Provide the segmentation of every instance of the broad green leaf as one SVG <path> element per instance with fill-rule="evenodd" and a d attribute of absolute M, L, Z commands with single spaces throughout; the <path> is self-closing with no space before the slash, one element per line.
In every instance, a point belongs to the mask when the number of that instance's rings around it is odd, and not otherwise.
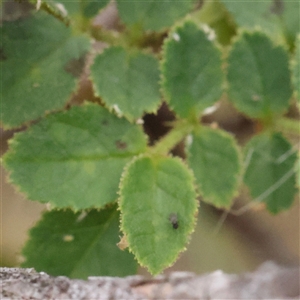
<path fill-rule="evenodd" d="M 119 239 L 119 214 L 116 210 L 116 204 L 100 211 L 92 210 L 87 212 L 75 213 L 71 209 L 63 210 L 56 210 L 44 213 L 43 218 L 30 230 L 29 239 L 22 252 L 26 259 L 22 266 L 25 267 L 33 267 L 38 271 L 43 271 L 55 276 L 63 275 L 72 278 L 81 278 L 85 279 L 89 276 L 124 276 L 136 273 L 137 268 L 137 264 L 132 255 L 126 251 L 121 251 L 116 245 Z"/>
<path fill-rule="evenodd" d="M 296 41 L 295 59 L 293 62 L 293 78 L 294 88 L 296 93 L 295 94 L 298 100 L 299 103 L 300 101 L 300 34 L 299 34 Z"/>
<path fill-rule="evenodd" d="M 236 143 L 233 137 L 223 131 L 216 129 L 212 129 L 208 127 L 203 127 L 196 133 L 191 136 L 188 147 L 188 161 L 190 166 L 194 172 L 199 189 L 204 201 L 212 204 L 217 207 L 224 207 L 229 208 L 232 203 L 234 195 L 236 194 L 239 182 L 239 177 L 241 169 L 239 154 Z"/>
<path fill-rule="evenodd" d="M 101 54 L 96 57 L 94 63 L 91 68 L 91 76 L 96 93 L 100 96 L 110 110 L 114 110 L 119 115 L 124 115 L 128 120 L 132 121 L 142 116 L 144 112 L 155 112 L 160 102 L 159 85 L 159 74 L 158 61 L 151 55 L 139 52 L 127 53 L 123 47 L 112 47 L 107 49 Z"/>
<path fill-rule="evenodd" d="M 63 5 L 68 12 L 70 14 L 75 16 L 80 14 L 87 18 L 90 18 L 96 16 L 99 11 L 99 10 L 103 8 L 108 4 L 109 0 L 78 0 L 74 1 L 66 0 L 59 0 L 54 2 L 59 3 Z"/>
<path fill-rule="evenodd" d="M 11 181 L 19 186 L 20 190 L 28 195 L 29 199 L 44 202 L 50 202 L 53 206 L 58 208 L 69 207 L 79 209 L 102 206 L 117 199 L 117 193 L 118 185 L 123 168 L 136 154 L 145 151 L 146 145 L 146 140 L 140 128 L 123 119 L 119 119 L 100 106 L 92 104 L 79 107 L 74 107 L 68 111 L 47 116 L 44 120 L 30 128 L 25 132 L 16 134 L 10 145 L 10 149 L 4 157 L 5 166 L 11 172 L 10 177 Z"/>
<path fill-rule="evenodd" d="M 288 54 L 283 47 L 273 45 L 270 39 L 264 34 L 260 32 L 254 32 L 252 33 L 244 32 L 234 43 L 230 52 L 228 60 L 228 76 L 229 98 L 240 111 L 254 118 L 265 118 L 271 115 L 283 113 L 289 106 L 289 102 L 292 92 L 288 58 Z"/>
<path fill-rule="evenodd" d="M 245 150 L 246 172 L 245 170 L 244 181 L 249 188 L 251 194 L 254 199 L 254 201 L 266 203 L 267 208 L 270 212 L 275 214 L 287 209 L 292 205 L 296 191 L 295 185 L 296 185 L 295 165 L 297 158 L 296 152 L 288 141 L 279 133 L 274 133 L 272 134 L 266 134 L 258 135 L 251 139 L 248 143 Z"/>
<path fill-rule="evenodd" d="M 283 34 L 279 17 L 282 13 L 281 5 L 282 1 L 275 1 L 269 0 L 259 1 L 254 3 L 251 1 L 237 1 L 233 2 L 224 0 L 221 1 L 232 15 L 234 19 L 238 26 L 247 28 L 248 29 L 253 29 L 258 27 L 277 39 L 280 38 L 281 40 Z M 286 3 L 282 4 L 282 5 L 286 5 Z"/>
<path fill-rule="evenodd" d="M 75 89 L 77 80 L 83 68 L 86 54 L 90 47 L 89 40 L 84 36 L 72 36 L 72 30 L 53 17 L 43 12 L 38 12 L 26 18 L 22 18 L 12 22 L 4 22 L 1 31 L 1 46 L 0 69 L 2 76 L 1 106 L 1 119 L 5 127 L 14 127 L 22 125 L 23 123 L 37 118 L 52 110 L 61 109 L 65 104 L 69 98 L 71 93 Z"/>
<path fill-rule="evenodd" d="M 189 239 L 190 233 L 194 230 L 197 207 L 196 194 L 193 183 L 193 176 L 186 166 L 177 158 L 159 157 L 151 157 L 143 156 L 134 160 L 126 169 L 123 175 L 120 190 L 121 229 L 126 234 L 130 249 L 136 257 L 140 264 L 147 267 L 152 274 L 160 273 L 163 269 L 173 264 L 177 257 L 179 252 L 183 251 Z"/>
<path fill-rule="evenodd" d="M 142 27 L 145 30 L 151 30 L 158 31 L 166 28 L 171 26 L 174 22 L 180 18 L 185 16 L 188 12 L 192 10 L 193 6 L 194 0 L 177 1 L 161 0 L 138 1 L 122 0 L 117 0 L 117 5 L 118 11 L 122 21 L 129 26 L 134 25 Z"/>
<path fill-rule="evenodd" d="M 283 39 L 291 45 L 300 29 L 299 17 L 300 5 L 300 1 L 275 1 L 271 0 L 259 1 L 254 4 L 250 1 L 242 1 L 238 2 L 228 1 L 221 1 L 226 7 L 233 17 L 238 26 L 250 29 L 259 28 L 278 41 L 279 40 L 283 41 Z"/>
<path fill-rule="evenodd" d="M 290 44 L 290 45 L 293 44 L 298 35 L 300 31 L 300 13 L 299 15 L 300 9 L 300 2 L 298 1 L 283 1 L 285 2 L 280 2 L 283 4 L 282 13 L 279 17 L 282 19 L 282 25 L 286 39 Z M 281 1 L 277 1 L 275 2 L 279 2 Z"/>
<path fill-rule="evenodd" d="M 191 21 L 187 21 L 181 25 L 175 27 L 166 40 L 163 49 L 163 60 L 161 65 L 162 75 L 162 88 L 166 98 L 173 109 L 180 117 L 187 117 L 191 114 L 198 114 L 207 107 L 210 106 L 220 98 L 222 92 L 223 74 L 221 68 L 221 56 L 220 52 L 213 43 L 208 32 L 208 35 L 194 23 Z"/>

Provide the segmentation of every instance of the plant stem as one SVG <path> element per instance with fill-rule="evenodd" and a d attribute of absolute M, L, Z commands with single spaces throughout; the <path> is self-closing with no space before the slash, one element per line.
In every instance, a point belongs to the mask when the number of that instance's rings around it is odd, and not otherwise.
<path fill-rule="evenodd" d="M 103 28 L 97 27 L 91 27 L 90 32 L 93 37 L 94 38 L 98 41 L 104 42 L 110 44 L 108 45 L 113 45 L 115 46 L 124 44 L 125 43 L 121 40 L 121 36 L 118 32 L 110 30 L 107 30 Z"/>
<path fill-rule="evenodd" d="M 180 120 L 174 123 L 175 125 L 171 131 L 165 136 L 160 139 L 149 151 L 153 154 L 163 155 L 167 155 L 170 151 L 171 150 L 194 129 L 194 124 L 191 123 L 186 120 Z"/>

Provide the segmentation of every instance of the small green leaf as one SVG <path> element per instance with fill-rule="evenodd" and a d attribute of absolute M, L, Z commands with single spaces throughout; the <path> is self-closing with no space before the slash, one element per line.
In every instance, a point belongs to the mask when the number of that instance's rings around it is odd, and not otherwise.
<path fill-rule="evenodd" d="M 38 118 L 47 112 L 51 110 L 61 109 L 69 98 L 71 93 L 75 89 L 77 80 L 83 68 L 85 60 L 85 55 L 90 47 L 90 41 L 84 36 L 72 36 L 72 30 L 53 17 L 43 12 L 38 12 L 27 18 L 22 18 L 12 22 L 4 22 L 1 31 L 1 39 L 2 43 L 1 48 L 0 65 L 2 77 L 1 106 L 1 119 L 5 127 L 14 127 L 19 126 L 25 122 Z"/>
<path fill-rule="evenodd" d="M 189 236 L 194 229 L 195 223 L 195 215 L 197 211 L 197 207 L 196 194 L 193 183 L 193 176 L 186 166 L 177 158 L 159 157 L 140 157 L 131 162 L 126 169 L 123 175 L 120 188 L 121 229 L 126 234 L 130 249 L 134 254 L 141 265 L 146 266 L 152 274 L 157 274 L 167 267 L 174 263 L 179 253 L 183 250 L 189 239 Z"/>
<path fill-rule="evenodd" d="M 60 0 L 58 1 L 54 1 L 61 4 L 65 7 L 69 14 L 74 15 L 81 14 L 88 18 L 94 17 L 94 16 L 98 14 L 99 10 L 103 8 L 108 4 L 109 0 L 90 0 L 78 1 L 80 0 L 74 1 L 64 0 Z"/>
<path fill-rule="evenodd" d="M 43 271 L 55 276 L 63 275 L 72 278 L 78 278 L 87 279 L 88 276 L 124 276 L 136 273 L 137 268 L 137 264 L 132 255 L 126 251 L 121 251 L 116 245 L 119 239 L 119 214 L 116 210 L 116 204 L 100 211 L 94 210 L 87 212 L 75 213 L 69 209 L 62 211 L 52 211 L 44 213 L 43 218 L 30 231 L 30 237 L 22 252 L 26 260 L 22 265 L 24 267 L 33 267 L 38 271 Z"/>
<path fill-rule="evenodd" d="M 146 150 L 146 140 L 139 126 L 130 124 L 126 120 L 117 118 L 99 105 L 90 104 L 79 107 L 74 107 L 68 111 L 50 115 L 39 123 L 31 127 L 25 132 L 16 134 L 10 145 L 10 149 L 4 157 L 5 166 L 11 171 L 10 178 L 19 187 L 21 191 L 26 193 L 29 199 L 44 202 L 49 202 L 56 208 L 71 207 L 75 209 L 80 209 L 92 207 L 101 207 L 107 203 L 115 201 L 117 197 L 116 193 L 123 168 L 133 157 Z"/>
<path fill-rule="evenodd" d="M 190 166 L 194 172 L 199 189 L 204 201 L 212 204 L 217 207 L 223 207 L 228 208 L 232 205 L 233 198 L 237 191 L 241 169 L 239 154 L 236 143 L 233 137 L 223 131 L 206 127 L 202 127 L 199 132 L 192 135 L 188 147 L 188 161 Z"/>
<path fill-rule="evenodd" d="M 299 34 L 296 40 L 295 61 L 294 59 L 293 64 L 293 81 L 295 92 L 295 94 L 298 100 L 299 103 L 300 101 L 300 34 Z"/>
<path fill-rule="evenodd" d="M 221 68 L 221 56 L 220 52 L 211 41 L 209 36 L 194 23 L 191 21 L 186 21 L 183 25 L 177 26 L 172 31 L 164 44 L 163 53 L 163 60 L 161 65 L 162 75 L 162 86 L 164 94 L 170 105 L 180 117 L 187 117 L 191 114 L 198 114 L 207 107 L 210 106 L 220 98 L 222 91 L 223 74 Z"/>
<path fill-rule="evenodd" d="M 247 145 L 245 151 L 246 170 L 244 177 L 244 181 L 249 188 L 254 201 L 266 203 L 267 208 L 270 212 L 275 214 L 283 210 L 289 209 L 293 202 L 296 191 L 295 185 L 296 185 L 295 165 L 297 158 L 296 152 L 288 141 L 279 133 L 275 133 L 271 134 L 264 134 L 258 135 L 251 139 Z"/>
<path fill-rule="evenodd" d="M 229 98 L 238 109 L 248 115 L 255 118 L 265 118 L 271 115 L 283 113 L 289 106 L 289 101 L 292 93 L 288 57 L 288 53 L 280 46 L 274 46 L 269 38 L 264 34 L 260 32 L 252 32 L 254 33 L 243 32 L 233 45 L 228 58 L 228 72 Z"/>
<path fill-rule="evenodd" d="M 112 47 L 107 49 L 101 54 L 97 56 L 91 68 L 91 75 L 96 93 L 101 97 L 110 110 L 114 110 L 119 115 L 124 115 L 128 120 L 132 121 L 142 116 L 144 112 L 155 112 L 160 102 L 159 85 L 159 74 L 158 61 L 151 55 L 139 52 L 127 53 L 123 47 Z"/>
<path fill-rule="evenodd" d="M 279 16 L 281 20 L 281 22 L 287 42 L 291 45 L 294 43 L 296 38 L 300 31 L 299 13 L 300 11 L 300 2 L 298 1 L 283 1 L 285 2 L 280 2 L 283 4 L 282 15 Z"/>
<path fill-rule="evenodd" d="M 117 5 L 118 11 L 122 21 L 127 25 L 136 25 L 140 26 L 145 30 L 151 30 L 158 31 L 171 26 L 174 22 L 180 18 L 185 16 L 188 12 L 192 10 L 193 6 L 194 0 L 177 1 L 161 0 L 137 1 L 117 0 Z"/>
<path fill-rule="evenodd" d="M 253 6 L 253 2 L 249 1 L 233 2 L 225 0 L 221 1 L 232 15 L 234 19 L 238 26 L 246 28 L 251 30 L 257 27 L 263 30 L 270 35 L 276 38 L 281 38 L 283 33 L 279 17 L 282 12 L 282 8 L 277 5 L 281 5 L 285 6 L 287 4 L 281 1 L 265 0 L 256 2 Z"/>

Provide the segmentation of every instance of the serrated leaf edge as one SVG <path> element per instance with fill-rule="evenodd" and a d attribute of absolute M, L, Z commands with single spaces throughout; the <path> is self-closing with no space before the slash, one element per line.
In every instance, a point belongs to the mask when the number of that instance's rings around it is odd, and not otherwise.
<path fill-rule="evenodd" d="M 7 172 L 6 181 L 13 186 L 15 191 L 22 196 L 28 200 L 31 201 L 37 202 L 48 207 L 52 207 L 50 208 L 59 210 L 66 209 L 70 209 L 76 213 L 76 212 L 89 209 L 101 209 L 107 205 L 117 202 L 118 196 L 112 201 L 101 206 L 94 205 L 87 208 L 80 208 L 73 204 L 69 204 L 69 206 L 59 207 L 54 203 L 50 201 L 43 201 L 36 199 L 30 198 L 30 191 L 23 189 L 20 184 L 18 184 L 13 180 L 11 176 L 13 171 L 9 169 L 6 165 L 7 156 L 8 157 L 15 154 L 16 150 L 15 151 L 15 146 L 19 144 L 18 136 L 28 133 L 37 124 L 33 123 L 27 129 L 26 131 L 16 132 L 12 138 L 8 140 L 9 150 L 0 158 L 2 163 L 5 168 L 6 172 Z M 85 101 L 82 105 L 78 106 L 74 106 L 70 108 L 80 109 L 80 108 L 84 109 L 88 107 L 98 107 L 98 106 L 102 107 L 104 106 L 87 101 Z M 62 111 L 50 112 L 46 116 L 40 120 L 43 120 L 49 118 L 57 113 L 67 114 L 69 110 L 60 110 Z M 140 126 L 139 124 L 135 126 Z"/>
<path fill-rule="evenodd" d="M 202 31 L 206 35 L 207 39 L 211 42 L 212 46 L 216 48 L 220 53 L 221 67 L 223 75 L 222 86 L 221 84 L 222 93 L 224 93 L 225 85 L 226 83 L 224 71 L 222 65 L 223 65 L 222 60 L 222 50 L 215 37 L 214 39 L 209 39 L 209 30 L 213 30 L 208 24 L 202 23 L 193 19 L 189 14 L 186 17 L 179 21 L 174 24 L 171 28 L 168 34 L 167 38 L 164 39 L 161 52 L 162 56 L 159 67 L 160 71 L 160 81 L 159 79 L 160 87 L 160 92 L 161 94 L 168 104 L 169 108 L 173 111 L 177 118 L 181 118 L 177 112 L 175 111 L 174 107 L 170 102 L 171 96 L 168 91 L 166 91 L 165 87 L 167 79 L 163 75 L 165 68 L 166 62 L 167 60 L 165 55 L 167 44 L 170 41 L 176 39 L 174 35 L 179 28 L 183 28 L 187 23 L 192 24 L 196 26 L 198 30 Z M 203 113 L 204 109 L 198 112 L 199 116 Z M 211 105 L 215 105 L 219 100 L 217 100 Z M 204 29 L 207 28 L 207 30 Z"/>
<path fill-rule="evenodd" d="M 192 180 L 192 183 L 195 194 L 196 208 L 194 213 L 192 230 L 187 234 L 187 240 L 184 248 L 180 250 L 174 260 L 167 265 L 163 269 L 171 267 L 178 259 L 181 254 L 186 251 L 186 247 L 190 242 L 192 233 L 195 231 L 197 220 L 197 216 L 200 203 L 197 199 L 199 195 L 196 188 L 195 179 L 194 173 L 182 159 L 178 157 L 166 156 L 167 157 L 171 157 L 183 164 L 190 175 Z M 121 190 L 123 185 L 124 178 L 126 177 L 129 167 L 138 160 L 145 157 L 150 157 L 151 159 L 151 154 L 142 154 L 135 157 L 124 167 L 123 171 L 119 185 L 118 194 L 119 195 L 118 202 L 118 210 L 120 210 L 120 225 L 119 227 L 121 232 L 128 237 L 131 233 L 125 233 L 122 222 L 122 217 L 123 213 L 120 208 L 120 203 L 122 200 Z M 148 269 L 150 273 L 154 275 L 160 273 L 162 270 L 158 272 L 152 272 L 151 268 L 143 263 L 140 259 L 132 250 L 129 243 L 128 245 L 128 249 L 130 253 L 132 253 L 140 265 Z"/>
<path fill-rule="evenodd" d="M 235 197 L 237 197 L 239 193 L 239 188 L 241 185 L 243 178 L 244 171 L 244 167 L 242 161 L 242 152 L 235 140 L 234 136 L 227 132 L 223 130 L 216 128 L 212 128 L 207 126 L 203 126 L 205 131 L 206 130 L 212 130 L 217 131 L 221 136 L 226 138 L 230 140 L 231 142 L 232 147 L 235 149 L 237 154 L 238 160 L 239 171 L 235 175 L 235 185 L 232 192 L 231 201 L 228 205 L 224 205 L 216 203 L 215 202 L 214 200 L 211 200 L 210 196 L 204 196 L 202 190 L 201 185 L 197 184 L 197 181 L 195 181 L 196 186 L 198 190 L 198 192 L 201 197 L 202 201 L 212 205 L 219 209 L 229 209 L 232 205 L 234 201 Z M 185 145 L 185 153 L 189 154 L 189 148 L 190 146 L 186 138 Z M 201 133 L 201 129 L 200 127 L 200 131 Z"/>
<path fill-rule="evenodd" d="M 125 47 L 119 46 L 112 46 L 106 48 L 100 53 L 97 54 L 93 59 L 93 61 L 90 67 L 90 72 L 87 78 L 91 81 L 93 88 L 95 96 L 101 98 L 104 107 L 108 109 L 108 111 L 120 118 L 124 117 L 125 118 L 131 123 L 136 123 L 138 119 L 142 118 L 145 113 L 156 113 L 158 109 L 162 102 L 162 101 L 161 97 L 160 100 L 156 102 L 158 103 L 152 103 L 147 109 L 143 110 L 143 113 L 139 116 L 135 118 L 131 114 L 124 112 L 120 110 L 117 104 L 113 105 L 108 104 L 107 99 L 101 95 L 101 91 L 97 88 L 92 70 L 96 58 L 104 54 L 108 51 L 114 48 L 115 49 L 119 49 L 123 50 L 126 54 L 128 56 L 132 59 L 135 55 L 140 54 L 157 59 L 153 54 L 146 51 L 139 51 L 135 50 L 134 52 L 129 52 Z M 158 65 L 159 67 L 159 62 Z"/>
<path fill-rule="evenodd" d="M 277 49 L 281 48 L 288 53 L 288 46 L 281 40 L 277 41 L 271 38 L 266 32 L 262 30 L 260 26 L 259 26 L 252 29 L 248 29 L 243 27 L 239 28 L 236 35 L 231 39 L 231 44 L 227 48 L 226 53 L 224 58 L 226 63 L 225 64 L 224 73 L 225 71 L 225 91 L 226 97 L 230 103 L 234 106 L 235 109 L 245 116 L 257 119 L 261 119 L 261 116 L 246 113 L 240 110 L 232 100 L 229 96 L 229 89 L 230 85 L 228 80 L 228 76 L 229 58 L 232 51 L 237 42 L 239 42 L 245 34 L 251 35 L 252 36 L 256 34 L 260 34 L 262 36 L 266 37 L 270 43 L 271 49 Z M 288 107 L 280 112 L 272 112 L 274 116 L 280 116 L 288 112 Z M 288 60 L 288 66 L 290 74 L 291 74 L 290 62 Z M 292 100 L 292 95 L 287 103 L 291 104 Z M 293 84 L 291 80 L 290 80 L 292 91 L 293 93 Z"/>

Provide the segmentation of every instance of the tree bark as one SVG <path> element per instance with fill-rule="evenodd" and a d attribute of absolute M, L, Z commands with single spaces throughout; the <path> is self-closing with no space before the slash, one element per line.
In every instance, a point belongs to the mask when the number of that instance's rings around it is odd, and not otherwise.
<path fill-rule="evenodd" d="M 216 271 L 210 274 L 198 275 L 186 272 L 175 272 L 168 275 L 162 275 L 147 279 L 141 276 L 131 276 L 123 278 L 111 277 L 89 277 L 87 281 L 75 279 L 70 279 L 64 276 L 53 277 L 43 272 L 38 273 L 33 269 L 5 268 L 0 268 L 1 290 L 0 295 L 2 300 L 15 299 L 29 300 L 65 299 L 63 300 L 77 299 L 109 300 L 116 299 L 121 300 L 128 299 L 132 300 L 159 299 L 268 299 L 299 299 L 300 292 L 299 291 L 299 266 L 295 267 L 285 267 L 279 266 L 272 262 L 266 262 L 255 271 L 251 273 L 245 273 L 240 275 L 226 274 L 221 271 Z"/>

